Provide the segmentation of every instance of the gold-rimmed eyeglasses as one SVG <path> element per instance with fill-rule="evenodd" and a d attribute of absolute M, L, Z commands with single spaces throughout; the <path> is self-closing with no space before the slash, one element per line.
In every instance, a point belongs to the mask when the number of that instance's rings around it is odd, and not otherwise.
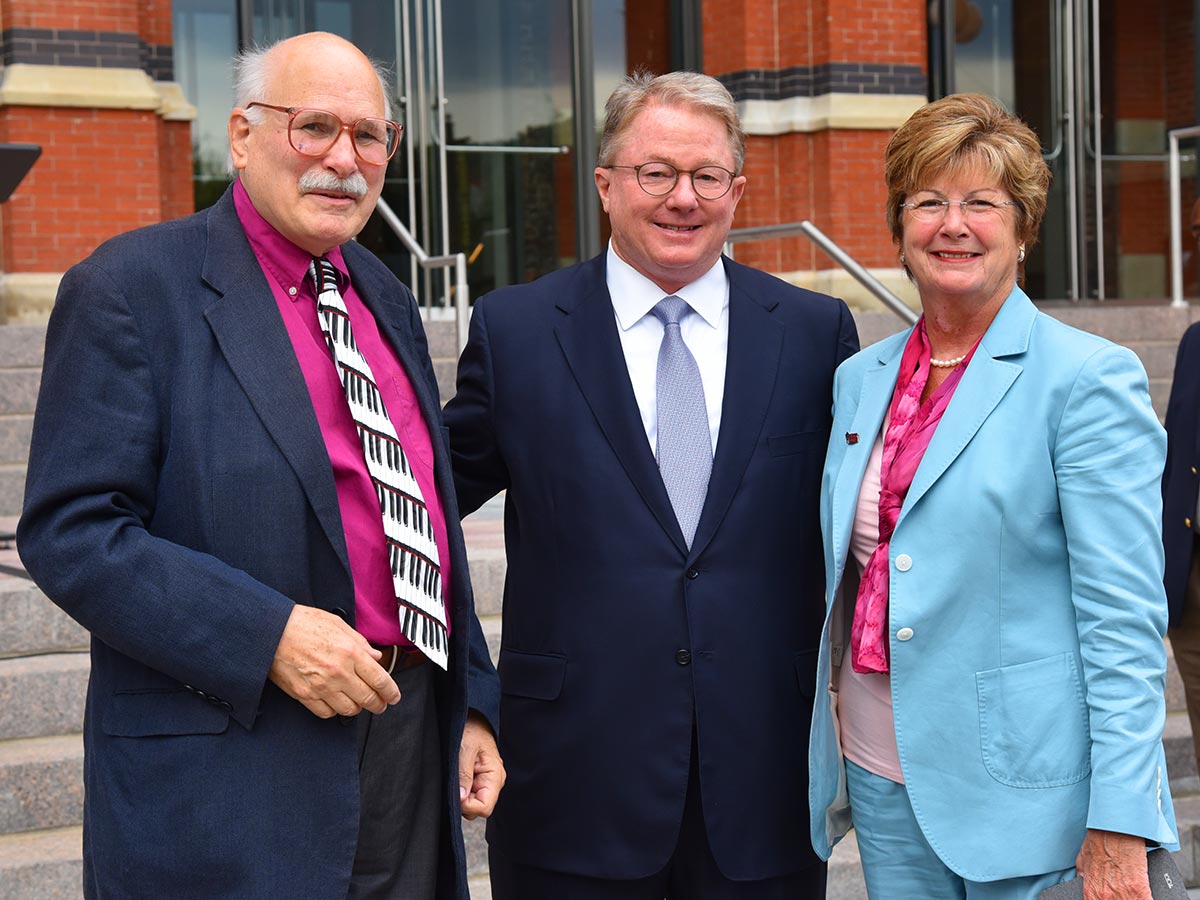
<path fill-rule="evenodd" d="M 636 174 L 637 182 L 644 192 L 653 196 L 665 196 L 675 188 L 680 175 L 689 175 L 694 191 L 699 197 L 710 200 L 719 199 L 729 192 L 736 174 L 722 167 L 714 165 L 703 166 L 693 170 L 680 170 L 669 164 L 661 162 L 649 162 L 637 166 L 617 165 L 603 166 L 603 168 L 633 170 Z"/>
<path fill-rule="evenodd" d="M 982 220 L 997 214 L 1005 207 L 1014 207 L 1018 204 L 1012 200 L 999 201 L 982 198 L 973 198 L 961 200 L 937 199 L 929 198 L 913 202 L 900 204 L 901 208 L 908 209 L 914 218 L 924 221 L 937 221 L 943 219 L 951 206 L 958 206 L 965 217 Z"/>
<path fill-rule="evenodd" d="M 246 108 L 259 107 L 288 114 L 288 140 L 293 149 L 305 156 L 321 156 L 331 148 L 343 132 L 349 133 L 356 154 L 364 162 L 374 165 L 385 165 L 396 152 L 403 127 L 398 123 L 382 118 L 366 117 L 347 123 L 331 112 L 310 108 L 284 107 L 256 101 L 247 104 Z"/>

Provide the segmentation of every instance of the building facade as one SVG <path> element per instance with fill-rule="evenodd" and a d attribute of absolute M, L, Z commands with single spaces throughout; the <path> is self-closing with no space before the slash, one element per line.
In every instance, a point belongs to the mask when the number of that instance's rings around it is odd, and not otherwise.
<path fill-rule="evenodd" d="M 111 235 L 211 204 L 227 185 L 225 128 L 232 99 L 229 60 L 236 49 L 315 29 L 344 34 L 389 69 L 397 117 L 405 125 L 404 145 L 389 170 L 384 199 L 429 255 L 466 252 L 471 294 L 526 280 L 600 251 L 608 231 L 591 181 L 603 100 L 626 71 L 693 68 L 719 77 L 737 98 L 749 139 L 746 193 L 735 224 L 740 228 L 810 221 L 887 285 L 909 296 L 883 216 L 882 151 L 891 132 L 926 100 L 964 89 L 995 95 L 1036 128 L 1055 178 L 1040 245 L 1029 257 L 1027 290 L 1038 300 L 1163 299 L 1169 291 L 1168 130 L 1198 124 L 1196 0 L 577 0 L 0 0 L 0 142 L 40 143 L 44 155 L 0 212 L 0 299 L 7 322 L 45 318 L 61 273 Z M 800 283 L 866 303 L 864 291 L 805 237 L 738 243 L 736 257 Z M 429 303 L 443 303 L 449 289 L 438 273 L 423 273 L 396 234 L 376 215 L 360 237 Z M 1193 142 L 1185 155 L 1182 187 L 1185 211 L 1197 193 Z"/>

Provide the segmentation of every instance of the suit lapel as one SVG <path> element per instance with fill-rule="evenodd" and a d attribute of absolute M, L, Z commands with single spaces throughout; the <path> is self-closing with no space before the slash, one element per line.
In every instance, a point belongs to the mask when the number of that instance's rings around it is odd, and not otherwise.
<path fill-rule="evenodd" d="M 682 552 L 686 552 L 686 545 L 646 436 L 630 380 L 605 279 L 604 254 L 584 266 L 581 276 L 585 281 L 582 291 L 560 301 L 558 307 L 567 315 L 554 330 L 568 365 L 592 413 L 634 486 L 655 517 Z"/>
<path fill-rule="evenodd" d="M 294 470 L 325 533 L 349 574 L 350 569 L 336 492 L 329 459 L 301 369 L 270 288 L 247 241 L 235 211 L 230 191 L 214 207 L 208 222 L 208 247 L 201 275 L 221 296 L 205 310 L 205 317 L 228 364 L 277 447 Z"/>
<path fill-rule="evenodd" d="M 729 328 L 726 372 L 720 431 L 705 502 L 692 547 L 692 556 L 701 552 L 716 532 L 731 503 L 759 440 L 774 389 L 783 342 L 783 327 L 771 317 L 778 300 L 753 296 L 743 288 L 738 266 L 725 261 L 730 287 Z"/>
<path fill-rule="evenodd" d="M 935 431 L 916 473 L 902 509 L 898 523 L 903 520 L 967 446 L 1024 368 L 1019 363 L 1000 358 L 1024 353 L 1028 346 L 1030 333 L 1037 314 L 1032 302 L 1016 287 L 994 319 L 955 391 L 954 395 Z"/>
<path fill-rule="evenodd" d="M 834 482 L 831 502 L 832 520 L 831 524 L 833 553 L 831 576 L 842 571 L 848 556 L 851 533 L 856 513 L 863 477 L 893 394 L 903 350 L 911 328 L 879 347 L 874 363 L 864 372 L 854 415 L 846 431 L 857 436 L 857 443 L 847 443 Z M 847 440 L 844 433 L 833 433 L 831 443 Z"/>

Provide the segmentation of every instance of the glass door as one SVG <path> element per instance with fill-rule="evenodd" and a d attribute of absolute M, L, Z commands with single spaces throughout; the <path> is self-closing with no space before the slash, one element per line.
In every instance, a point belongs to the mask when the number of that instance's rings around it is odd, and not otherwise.
<path fill-rule="evenodd" d="M 1131 0 L 938 0 L 930 25 L 931 71 L 936 96 L 958 91 L 978 91 L 998 98 L 1036 129 L 1053 176 L 1048 208 L 1038 245 L 1027 264 L 1027 291 L 1036 299 L 1130 299 L 1167 297 L 1169 226 L 1167 203 L 1166 132 L 1193 122 L 1195 115 L 1193 76 L 1192 58 L 1192 3 Z"/>

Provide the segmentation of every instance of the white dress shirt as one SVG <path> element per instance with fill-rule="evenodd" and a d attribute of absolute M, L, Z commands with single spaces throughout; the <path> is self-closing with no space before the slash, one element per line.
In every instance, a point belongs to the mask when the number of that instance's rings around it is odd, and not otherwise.
<path fill-rule="evenodd" d="M 650 310 L 668 294 L 616 255 L 610 242 L 607 254 L 607 286 L 612 302 L 628 372 L 651 450 L 656 450 L 657 431 L 656 392 L 658 352 L 665 328 Z M 698 366 L 703 387 L 713 450 L 715 456 L 722 409 L 728 340 L 729 283 L 722 261 L 718 260 L 707 273 L 674 294 L 687 302 L 690 308 L 680 321 L 681 335 Z"/>

